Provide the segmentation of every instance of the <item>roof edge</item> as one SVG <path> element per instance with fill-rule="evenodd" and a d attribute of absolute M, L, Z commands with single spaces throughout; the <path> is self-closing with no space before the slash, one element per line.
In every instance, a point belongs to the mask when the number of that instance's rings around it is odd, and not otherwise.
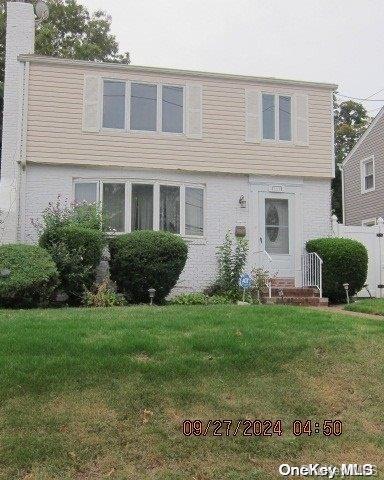
<path fill-rule="evenodd" d="M 352 149 L 348 154 L 340 165 L 342 169 L 343 169 L 346 164 L 350 159 L 359 147 L 363 140 L 367 137 L 374 127 L 379 120 L 384 114 L 384 106 L 383 106 L 372 121 L 368 127 L 358 140 Z"/>
<path fill-rule="evenodd" d="M 154 67 L 125 64 L 121 64 L 109 62 L 101 62 L 78 60 L 68 59 L 30 54 L 23 54 L 18 56 L 19 62 L 28 62 L 63 65 L 70 66 L 80 66 L 88 68 L 93 68 L 116 69 L 137 72 L 160 73 L 184 76 L 190 76 L 211 78 L 215 78 L 248 82 L 252 82 L 278 84 L 296 85 L 321 88 L 332 91 L 337 90 L 337 84 L 317 82 L 283 79 L 272 77 L 262 77 L 242 75 L 210 72 L 175 69 L 164 67 Z"/>

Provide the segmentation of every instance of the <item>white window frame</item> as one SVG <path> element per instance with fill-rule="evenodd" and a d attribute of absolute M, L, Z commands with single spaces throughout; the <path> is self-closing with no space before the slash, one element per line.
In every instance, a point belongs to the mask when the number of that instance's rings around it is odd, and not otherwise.
<path fill-rule="evenodd" d="M 373 218 L 369 218 L 364 220 L 363 219 L 361 223 L 363 227 L 364 226 L 369 227 L 377 225 L 377 221 L 376 217 L 371 217 Z"/>
<path fill-rule="evenodd" d="M 262 90 L 260 100 L 261 138 L 261 142 L 264 143 L 286 144 L 291 145 L 293 144 L 294 120 L 295 116 L 294 103 L 294 95 L 291 93 L 285 93 L 280 91 Z M 270 95 L 274 96 L 275 112 L 275 139 L 265 139 L 264 136 L 263 105 L 263 94 Z M 281 140 L 279 137 L 280 133 L 279 124 L 279 97 L 289 97 L 291 101 L 291 127 L 290 131 L 291 135 L 291 140 Z"/>
<path fill-rule="evenodd" d="M 176 186 L 180 188 L 180 234 L 175 234 L 187 239 L 195 239 L 200 240 L 206 238 L 206 226 L 207 228 L 206 215 L 207 208 L 206 201 L 206 186 L 203 184 L 189 183 L 190 182 L 183 183 L 165 180 L 136 178 L 122 179 L 104 177 L 96 179 L 76 178 L 73 181 L 73 189 L 72 198 L 75 199 L 75 185 L 78 183 L 98 183 L 97 194 L 97 202 L 102 208 L 103 186 L 104 183 L 121 183 L 125 184 L 125 228 L 124 232 L 116 232 L 116 234 L 130 233 L 132 231 L 131 218 L 131 204 L 132 184 L 138 184 L 153 185 L 153 231 L 160 231 L 160 186 Z M 185 235 L 185 213 L 186 209 L 185 200 L 185 187 L 189 187 L 203 190 L 203 235 Z"/>
<path fill-rule="evenodd" d="M 176 136 L 185 136 L 186 132 L 186 85 L 181 84 L 163 83 L 154 82 L 139 80 L 131 80 L 129 81 L 117 78 L 102 77 L 102 83 L 100 105 L 100 123 L 102 132 L 121 132 L 153 136 L 153 135 Z M 156 86 L 157 90 L 156 121 L 156 130 L 138 130 L 130 128 L 131 92 L 131 83 Z M 111 128 L 103 126 L 103 107 L 104 83 L 105 81 L 125 83 L 125 127 L 121 129 Z M 162 131 L 162 87 L 164 86 L 178 87 L 183 89 L 183 132 L 170 132 Z"/>
<path fill-rule="evenodd" d="M 367 193 L 372 192 L 375 190 L 375 164 L 374 155 L 365 158 L 361 160 L 360 164 L 361 180 L 361 193 L 363 194 Z M 372 162 L 372 166 L 373 174 L 372 172 L 373 180 L 373 184 L 372 188 L 366 189 L 365 186 L 365 181 L 366 175 L 365 170 L 366 164 Z"/>

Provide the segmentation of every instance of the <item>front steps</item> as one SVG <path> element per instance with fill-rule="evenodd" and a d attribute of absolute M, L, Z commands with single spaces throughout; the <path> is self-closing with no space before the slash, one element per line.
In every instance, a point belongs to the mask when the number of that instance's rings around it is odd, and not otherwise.
<path fill-rule="evenodd" d="M 272 286 L 271 291 L 271 299 L 266 291 L 262 296 L 263 303 L 269 303 L 303 306 L 328 306 L 328 298 L 319 298 L 319 290 L 314 287 L 295 287 L 293 278 L 274 278 L 271 282 Z"/>

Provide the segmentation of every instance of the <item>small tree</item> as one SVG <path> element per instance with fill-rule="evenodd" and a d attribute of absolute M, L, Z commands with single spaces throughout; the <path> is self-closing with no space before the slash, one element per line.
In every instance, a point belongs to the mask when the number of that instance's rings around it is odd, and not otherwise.
<path fill-rule="evenodd" d="M 239 280 L 245 266 L 248 252 L 248 242 L 246 238 L 240 237 L 236 237 L 236 243 L 234 246 L 234 242 L 230 232 L 227 232 L 225 239 L 222 245 L 218 247 L 217 251 L 218 267 L 218 275 L 215 283 L 211 289 L 211 293 L 219 293 L 227 295 L 234 299 L 239 297 Z"/>

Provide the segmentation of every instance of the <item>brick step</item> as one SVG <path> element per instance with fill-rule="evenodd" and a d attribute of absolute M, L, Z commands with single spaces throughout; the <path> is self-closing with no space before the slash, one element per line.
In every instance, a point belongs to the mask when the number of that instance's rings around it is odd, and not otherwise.
<path fill-rule="evenodd" d="M 280 292 L 282 291 L 284 297 L 319 297 L 319 290 L 316 288 L 308 287 L 280 288 L 272 287 L 271 292 L 272 297 L 280 297 Z"/>
<path fill-rule="evenodd" d="M 286 305 L 307 306 L 328 306 L 328 298 L 310 297 L 285 297 L 283 298 L 273 297 L 271 298 L 263 298 L 268 303 L 272 303 L 278 305 Z"/>
<path fill-rule="evenodd" d="M 272 287 L 281 288 L 294 288 L 295 286 L 295 282 L 294 278 L 271 278 L 271 283 Z"/>

